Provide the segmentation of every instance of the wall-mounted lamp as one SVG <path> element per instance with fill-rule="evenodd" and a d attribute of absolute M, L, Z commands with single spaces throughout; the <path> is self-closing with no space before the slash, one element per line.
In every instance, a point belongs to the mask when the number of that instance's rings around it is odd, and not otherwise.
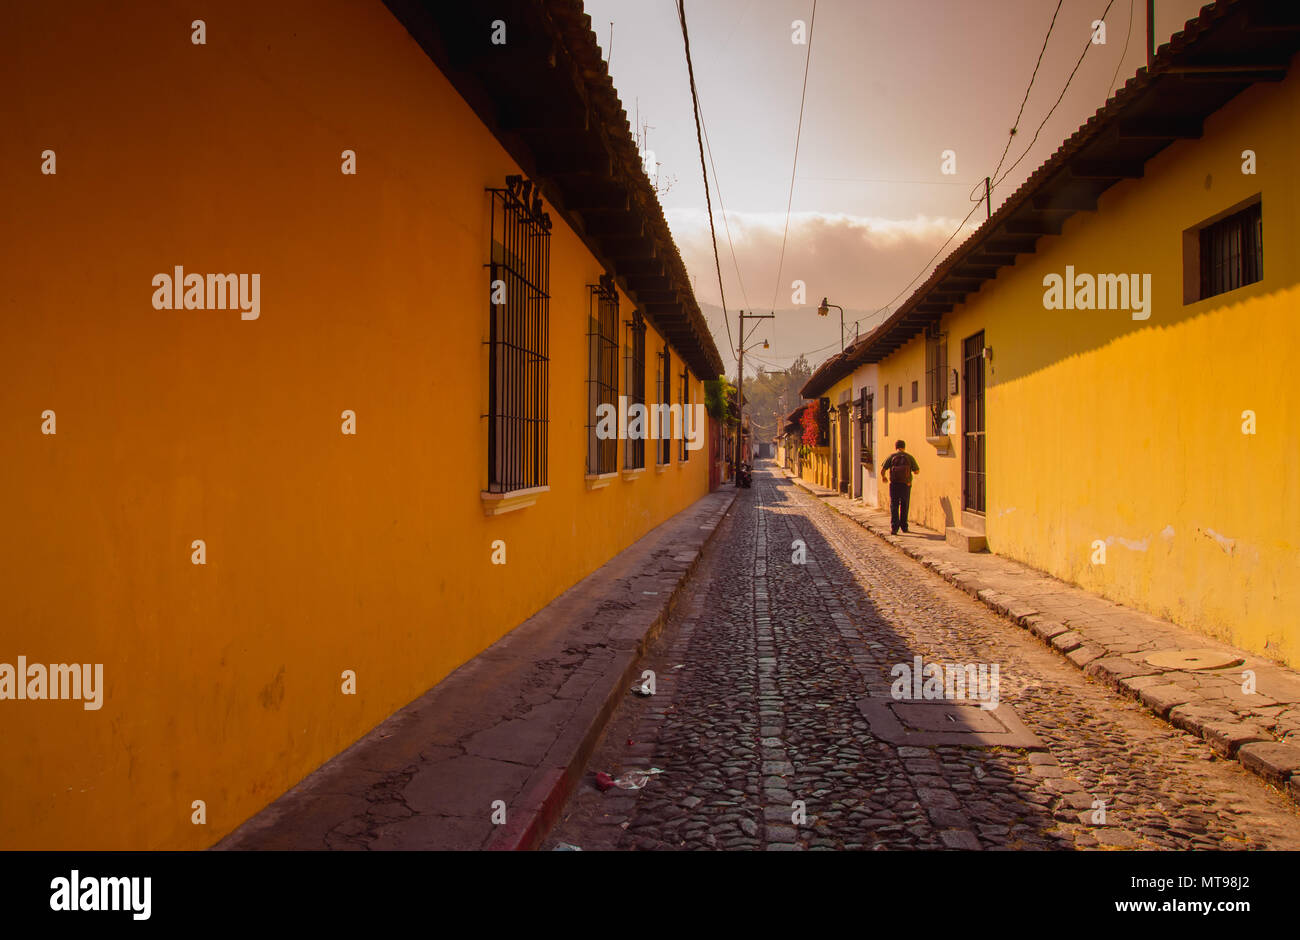
<path fill-rule="evenodd" d="M 984 346 L 982 350 L 982 355 L 983 359 L 987 361 L 991 361 L 993 357 L 993 351 L 991 346 Z"/>

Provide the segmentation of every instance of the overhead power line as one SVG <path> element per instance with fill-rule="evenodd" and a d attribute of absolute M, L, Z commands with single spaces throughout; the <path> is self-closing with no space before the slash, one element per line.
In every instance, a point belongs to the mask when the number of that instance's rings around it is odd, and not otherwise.
<path fill-rule="evenodd" d="M 1037 140 L 1043 128 L 1049 120 L 1063 99 L 1087 53 L 1093 44 L 1090 36 L 1072 70 L 1060 94 L 1036 130 L 1034 135 L 1029 144 L 1016 161 L 998 178 L 993 181 L 992 186 L 996 187 L 1013 171 L 1030 151 Z M 1115 0 L 1109 0 L 1099 19 L 1104 20 Z"/>
<path fill-rule="evenodd" d="M 1127 53 L 1131 36 L 1134 19 L 1134 0 L 1130 0 L 1129 14 L 1128 19 L 1128 27 L 1124 46 L 1109 84 L 1107 88 L 1106 99 L 1110 98 Z"/>
<path fill-rule="evenodd" d="M 1007 141 L 997 166 L 991 175 L 992 178 L 997 178 L 1015 135 L 1018 130 L 1019 123 L 1035 80 L 1056 21 L 1064 0 L 1058 0 L 1054 13 L 1042 45 L 1032 74 L 1026 89 L 1016 117 L 1009 132 Z"/>
<path fill-rule="evenodd" d="M 705 146 L 708 152 L 709 165 L 713 173 L 713 184 L 719 197 L 720 209 L 724 219 L 724 229 L 726 233 L 734 268 L 737 276 L 738 286 L 742 294 L 742 299 L 746 308 L 750 307 L 740 271 L 723 199 L 718 175 L 711 150 L 711 145 L 707 131 L 707 122 L 703 116 L 701 104 L 701 125 L 703 129 Z M 728 335 L 730 335 L 728 320 Z"/>
<path fill-rule="evenodd" d="M 809 71 L 817 0 L 813 0 L 808 32 L 805 67 L 804 71 L 799 114 L 796 131 L 796 138 L 787 206 L 787 211 L 772 303 L 774 309 L 780 289 L 784 255 L 787 239 L 801 134 L 802 122 L 805 108 L 807 80 Z"/>
<path fill-rule="evenodd" d="M 1028 86 L 1022 100 L 1015 124 L 1010 132 L 1007 145 L 995 171 L 989 176 L 997 178 L 990 184 L 993 189 L 1006 179 L 1024 159 L 1039 138 L 1042 130 L 1063 99 L 1092 43 L 1090 36 L 1057 99 L 1039 125 L 1029 144 L 1013 164 L 998 177 L 998 173 L 1009 149 L 1011 140 L 1017 132 L 1017 128 L 1033 85 L 1062 2 L 1059 0 Z M 977 201 L 952 234 L 948 237 L 918 274 L 913 277 L 893 298 L 873 313 L 872 317 L 888 309 L 898 299 L 923 275 L 929 271 L 931 265 L 964 227 L 979 206 Z M 831 348 L 836 344 L 832 343 L 806 352 L 805 356 Z M 1109 0 L 1100 18 L 1104 20 L 1115 0 Z M 855 321 L 855 326 L 863 321 Z"/>
<path fill-rule="evenodd" d="M 732 346 L 720 262 L 717 245 L 716 232 L 712 213 L 700 110 L 689 45 L 689 37 L 683 0 L 678 0 L 678 11 L 683 36 L 697 135 L 710 229 L 724 323 L 727 327 L 730 348 Z"/>

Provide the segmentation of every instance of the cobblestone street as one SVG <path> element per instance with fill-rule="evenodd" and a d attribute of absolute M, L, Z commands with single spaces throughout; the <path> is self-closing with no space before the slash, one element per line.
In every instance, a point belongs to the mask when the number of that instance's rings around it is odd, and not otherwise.
<path fill-rule="evenodd" d="M 655 673 L 656 695 L 643 697 L 629 690 L 544 848 L 567 842 L 583 849 L 1276 849 L 1300 849 L 1300 818 L 1290 801 L 1232 761 L 1221 760 L 1198 738 L 1180 732 L 1073 668 L 1052 650 L 776 473 L 757 468 L 753 490 L 742 491 L 643 667 Z M 927 663 L 998 665 L 1002 708 L 1009 706 L 1045 748 L 892 745 L 874 735 L 859 703 L 865 698 L 890 700 L 891 669 L 919 656 Z M 599 770 L 615 775 L 651 767 L 662 769 L 641 790 L 599 790 L 592 781 Z M 806 543 L 806 564 L 791 563 L 794 540 Z"/>

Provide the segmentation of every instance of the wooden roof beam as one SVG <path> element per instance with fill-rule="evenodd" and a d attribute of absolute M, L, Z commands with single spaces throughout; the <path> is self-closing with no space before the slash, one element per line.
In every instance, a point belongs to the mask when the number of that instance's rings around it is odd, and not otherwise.
<path fill-rule="evenodd" d="M 1006 231 L 1011 235 L 1031 235 L 1035 236 L 1050 235 L 1060 235 L 1064 220 L 1060 217 L 1054 218 L 1035 218 L 1023 217 L 1018 219 L 1010 219 L 1006 224 Z"/>
<path fill-rule="evenodd" d="M 1136 179 L 1144 176 L 1144 162 L 1133 160 L 1076 160 L 1068 166 L 1069 175 L 1075 179 L 1087 181 L 1102 180 Z"/>
<path fill-rule="evenodd" d="M 1060 212 L 1071 213 L 1079 211 L 1095 211 L 1097 207 L 1098 194 L 1094 192 L 1082 192 L 1078 190 L 1066 189 L 1054 193 L 1042 194 L 1034 196 L 1031 201 L 1031 205 L 1034 210 L 1040 212 Z"/>
<path fill-rule="evenodd" d="M 1118 140 L 1161 140 L 1198 139 L 1202 137 L 1203 129 L 1203 117 L 1160 116 L 1139 118 L 1120 121 L 1117 130 Z"/>

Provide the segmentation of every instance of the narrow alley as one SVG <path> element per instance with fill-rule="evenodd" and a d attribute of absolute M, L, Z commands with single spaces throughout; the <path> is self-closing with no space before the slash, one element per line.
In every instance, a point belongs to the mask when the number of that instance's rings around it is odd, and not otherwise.
<path fill-rule="evenodd" d="M 1294 849 L 1300 847 L 1300 819 L 1291 803 L 1232 761 L 1218 760 L 1205 743 L 1170 726 L 1071 667 L 1058 654 L 792 483 L 769 464 L 756 470 L 754 488 L 740 493 L 675 613 L 641 668 L 654 671 L 655 695 L 627 694 L 544 848 L 640 849 Z M 1011 707 L 1044 748 L 894 745 L 875 736 L 858 703 L 865 697 L 888 699 L 892 668 L 918 656 L 926 662 L 999 665 L 1001 709 Z M 658 767 L 642 790 L 597 789 L 596 772 L 620 773 Z M 791 563 L 795 540 L 806 543 L 806 565 Z M 801 801 L 807 822 L 794 825 Z"/>

